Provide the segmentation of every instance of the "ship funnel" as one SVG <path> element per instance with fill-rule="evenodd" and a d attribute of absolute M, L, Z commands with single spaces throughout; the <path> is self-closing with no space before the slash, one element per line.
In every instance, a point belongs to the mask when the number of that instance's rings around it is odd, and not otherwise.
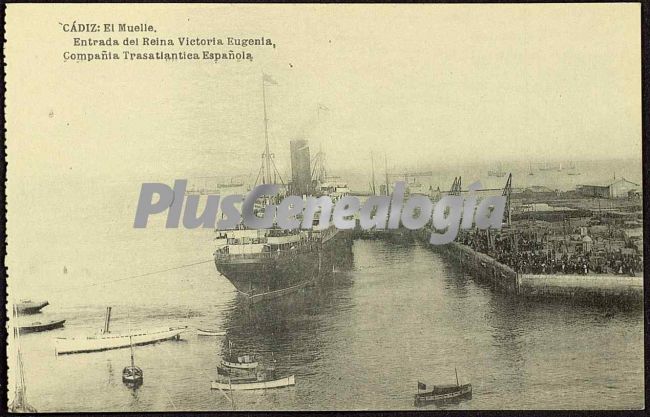
<path fill-rule="evenodd" d="M 290 192 L 294 195 L 298 195 L 311 194 L 312 188 L 312 184 L 309 147 L 307 140 L 300 139 L 290 141 L 291 164 L 292 178 Z"/>

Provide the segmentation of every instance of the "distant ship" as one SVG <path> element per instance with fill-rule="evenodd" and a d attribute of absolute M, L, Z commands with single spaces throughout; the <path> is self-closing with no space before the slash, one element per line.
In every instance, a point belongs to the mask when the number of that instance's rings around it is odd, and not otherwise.
<path fill-rule="evenodd" d="M 209 189 L 207 188 L 198 188 L 190 187 L 192 188 L 188 188 L 185 192 L 186 195 L 216 195 L 220 194 L 220 190 L 216 188 Z"/>
<path fill-rule="evenodd" d="M 236 188 L 245 186 L 243 181 L 232 181 L 228 183 L 221 183 L 217 184 L 217 186 L 219 189 L 224 188 Z"/>
<path fill-rule="evenodd" d="M 351 243 L 350 235 L 340 231 L 331 223 L 328 228 L 323 230 L 285 230 L 275 226 L 268 229 L 250 229 L 241 225 L 235 230 L 216 230 L 214 259 L 217 270 L 231 282 L 239 292 L 253 302 L 279 297 L 298 290 L 317 280 L 323 271 L 332 271 L 341 257 L 336 254 L 340 250 L 349 250 Z M 330 180 L 326 175 L 324 167 L 324 154 L 320 151 L 315 158 L 315 167 L 311 170 L 311 162 L 307 140 L 291 140 L 291 163 L 292 177 L 287 190 L 292 195 L 315 196 L 328 195 L 334 202 L 350 193 L 346 183 L 339 180 Z M 268 134 L 266 134 L 266 146 L 262 158 L 263 162 L 255 183 L 274 184 L 281 177 L 275 166 L 269 147 Z M 266 114 L 266 104 L 264 99 L 265 113 L 265 134 L 267 125 Z M 314 224 L 318 223 L 319 219 L 315 217 Z"/>
<path fill-rule="evenodd" d="M 572 162 L 569 167 L 566 174 L 572 176 L 581 175 L 581 174 L 578 170 L 576 165 L 575 162 Z"/>
<path fill-rule="evenodd" d="M 507 174 L 506 173 L 503 169 L 501 164 L 500 163 L 496 169 L 492 169 L 488 171 L 488 176 L 497 177 L 503 177 Z"/>
<path fill-rule="evenodd" d="M 546 161 L 543 166 L 539 167 L 539 170 L 542 171 L 553 171 L 557 169 L 556 167 L 549 165 Z"/>

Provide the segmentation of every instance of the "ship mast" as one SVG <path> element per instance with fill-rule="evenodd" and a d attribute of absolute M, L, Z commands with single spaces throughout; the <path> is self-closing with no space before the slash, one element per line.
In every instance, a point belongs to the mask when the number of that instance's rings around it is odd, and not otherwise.
<path fill-rule="evenodd" d="M 130 341 L 130 345 L 131 361 L 131 367 L 134 368 L 135 368 L 134 359 L 133 345 L 132 340 L 132 336 L 129 336 Z"/>
<path fill-rule="evenodd" d="M 269 147 L 268 130 L 268 122 L 266 104 L 266 97 L 265 92 L 266 82 L 266 78 L 264 75 L 262 78 L 263 104 L 264 110 L 265 143 L 264 163 L 265 167 L 265 178 L 262 183 L 270 183 L 271 171 L 270 167 L 271 159 L 270 151 Z"/>
<path fill-rule="evenodd" d="M 319 149 L 312 161 L 313 165 L 312 171 L 311 175 L 312 179 L 322 183 L 325 182 L 327 175 L 327 171 L 325 165 L 325 154 L 322 149 L 322 145 L 323 139 L 319 140 Z M 320 127 L 321 118 L 320 117 L 321 111 L 329 111 L 329 108 L 318 102 L 317 107 L 317 123 Z"/>
<path fill-rule="evenodd" d="M 385 153 L 385 177 L 386 194 L 384 195 L 388 196 L 390 194 L 389 191 L 389 178 L 387 164 L 387 157 Z"/>
<path fill-rule="evenodd" d="M 371 187 L 373 196 L 374 195 L 376 195 L 375 179 L 374 162 L 374 157 L 372 151 L 371 152 L 371 160 L 372 178 L 372 187 Z"/>
<path fill-rule="evenodd" d="M 37 411 L 32 406 L 27 403 L 26 387 L 21 349 L 20 336 L 20 330 L 17 323 L 16 323 L 18 315 L 16 304 L 14 302 L 13 309 L 13 315 L 12 320 L 14 335 L 14 341 L 16 345 L 16 352 L 17 372 L 15 384 L 15 389 L 13 402 L 9 406 L 11 412 L 31 412 L 33 413 Z"/>
<path fill-rule="evenodd" d="M 262 155 L 262 163 L 255 182 L 255 186 L 261 178 L 263 184 L 277 183 L 278 178 L 283 185 L 284 183 L 282 177 L 278 171 L 273 160 L 273 155 L 270 151 L 268 132 L 268 121 L 266 103 L 266 88 L 267 84 L 277 85 L 277 82 L 267 75 L 263 73 L 262 80 L 263 103 L 264 113 L 265 146 L 264 152 Z M 274 178 L 271 182 L 271 176 L 272 170 Z"/>

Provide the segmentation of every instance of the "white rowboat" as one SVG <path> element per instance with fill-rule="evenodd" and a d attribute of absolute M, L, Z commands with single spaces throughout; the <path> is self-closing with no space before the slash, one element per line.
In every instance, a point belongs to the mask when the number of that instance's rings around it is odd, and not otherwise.
<path fill-rule="evenodd" d="M 295 385 L 295 378 L 293 374 L 292 376 L 275 380 L 241 383 L 226 383 L 214 381 L 213 380 L 211 388 L 213 389 L 228 390 L 232 391 L 239 390 L 255 390 L 277 388 L 285 387 Z"/>
<path fill-rule="evenodd" d="M 225 336 L 227 332 L 223 331 L 218 331 L 210 330 L 198 329 L 197 327 L 197 335 L 200 336 Z"/>

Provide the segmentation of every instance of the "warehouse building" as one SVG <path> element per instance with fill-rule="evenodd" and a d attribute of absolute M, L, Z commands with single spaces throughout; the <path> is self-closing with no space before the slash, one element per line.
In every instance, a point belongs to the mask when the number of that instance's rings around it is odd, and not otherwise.
<path fill-rule="evenodd" d="M 607 185 L 578 185 L 576 188 L 576 192 L 586 197 L 613 198 L 627 198 L 631 195 L 641 193 L 641 185 L 627 180 L 624 177 Z"/>

